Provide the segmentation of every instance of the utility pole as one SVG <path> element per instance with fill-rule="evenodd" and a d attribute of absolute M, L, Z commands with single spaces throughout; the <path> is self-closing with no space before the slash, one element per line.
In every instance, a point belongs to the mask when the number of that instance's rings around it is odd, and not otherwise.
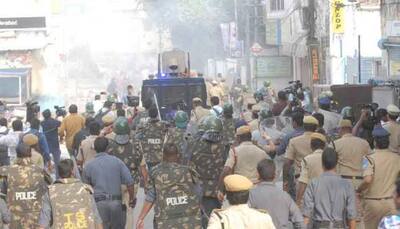
<path fill-rule="evenodd" d="M 250 8 L 250 1 L 252 0 L 246 0 L 245 9 L 246 7 L 246 16 L 245 43 L 245 50 L 246 74 L 246 85 L 251 86 L 251 69 L 250 56 L 251 58 L 250 49 L 251 46 L 250 41 Z"/>

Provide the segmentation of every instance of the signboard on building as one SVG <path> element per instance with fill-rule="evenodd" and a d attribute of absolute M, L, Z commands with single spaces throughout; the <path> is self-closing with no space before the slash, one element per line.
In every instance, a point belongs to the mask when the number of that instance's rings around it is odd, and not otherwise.
<path fill-rule="evenodd" d="M 387 20 L 386 25 L 387 36 L 392 36 L 392 37 L 396 36 L 400 36 L 400 21 L 388 21 Z"/>
<path fill-rule="evenodd" d="M 313 81 L 317 81 L 320 79 L 319 68 L 319 50 L 317 46 L 310 48 L 311 66 L 312 79 Z"/>
<path fill-rule="evenodd" d="M 290 57 L 284 56 L 267 56 L 265 57 L 260 57 L 256 58 L 255 69 L 256 77 L 265 77 L 269 78 L 280 77 L 291 77 L 292 75 L 292 62 Z"/>
<path fill-rule="evenodd" d="M 17 18 L 0 18 L 0 30 L 6 30 L 25 29 L 37 29 L 46 28 L 46 18 L 44 17 L 19 17 Z"/>
<path fill-rule="evenodd" d="M 344 14 L 344 0 L 334 0 L 331 5 L 331 18 L 332 29 L 333 33 L 338 34 L 343 34 L 344 32 L 345 27 Z"/>
<path fill-rule="evenodd" d="M 277 46 L 281 45 L 281 21 L 278 19 L 267 19 L 266 22 L 266 44 L 271 45 L 277 45 Z"/>
<path fill-rule="evenodd" d="M 390 64 L 389 70 L 390 76 L 391 78 L 400 77 L 400 48 L 396 47 L 395 48 L 391 48 L 389 51 L 389 66 Z"/>

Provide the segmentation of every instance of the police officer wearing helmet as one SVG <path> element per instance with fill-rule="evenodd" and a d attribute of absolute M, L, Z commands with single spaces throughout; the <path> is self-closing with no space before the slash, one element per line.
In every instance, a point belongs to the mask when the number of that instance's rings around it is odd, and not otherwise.
<path fill-rule="evenodd" d="M 333 133 L 338 125 L 341 119 L 342 119 L 341 115 L 331 111 L 332 93 L 333 92 L 326 92 L 324 93 L 323 93 L 319 96 L 318 101 L 319 108 L 317 112 L 322 114 L 324 117 L 324 124 L 323 129 L 329 134 Z"/>
<path fill-rule="evenodd" d="M 37 224 L 39 218 L 39 214 L 42 206 L 42 199 L 47 191 L 47 185 L 51 183 L 51 178 L 45 171 L 32 163 L 30 158 L 31 156 L 31 149 L 28 145 L 21 143 L 16 147 L 17 157 L 16 164 L 5 166 L 0 168 L 0 177 L 6 179 L 7 187 L 7 203 L 12 216 L 10 226 L 10 228 L 31 228 Z"/>
<path fill-rule="evenodd" d="M 67 159 L 60 161 L 58 168 L 60 179 L 55 182 L 54 184 L 49 186 L 49 193 L 43 197 L 42 208 L 40 213 L 39 222 L 40 228 L 89 228 L 98 229 L 102 228 L 102 221 L 97 208 L 93 195 L 93 190 L 89 185 L 83 184 L 80 180 L 73 177 L 73 170 L 74 168 L 73 161 L 69 159 Z"/>
<path fill-rule="evenodd" d="M 144 180 L 146 186 L 148 179 L 148 172 L 155 166 L 162 161 L 162 153 L 163 145 L 165 141 L 168 129 L 165 123 L 160 121 L 158 117 L 158 110 L 155 106 L 149 109 L 149 119 L 147 123 L 138 131 L 137 136 L 140 136 L 139 141 L 139 150 L 142 155 L 147 166 L 141 164 L 141 170 Z"/>
<path fill-rule="evenodd" d="M 365 156 L 363 162 L 363 183 L 358 187 L 357 192 L 364 201 L 363 205 L 364 211 L 364 220 L 366 229 L 373 229 L 377 228 L 380 221 L 385 215 L 396 214 L 396 208 L 392 199 L 392 195 L 395 189 L 395 183 L 400 172 L 400 156 L 389 149 L 390 144 L 389 137 L 390 133 L 380 126 L 376 126 L 372 133 L 374 140 L 375 149 L 373 154 Z"/>
<path fill-rule="evenodd" d="M 235 124 L 237 120 L 238 119 L 233 118 L 233 108 L 232 104 L 225 103 L 223 107 L 223 116 L 221 119 L 223 128 L 222 133 L 223 138 L 223 142 L 225 146 L 225 154 L 224 158 L 226 158 L 228 154 L 230 148 L 233 143 L 234 143 L 235 139 Z"/>
<path fill-rule="evenodd" d="M 210 229 L 249 229 L 247 228 L 256 229 L 276 229 L 270 216 L 267 212 L 250 208 L 247 203 L 249 198 L 249 190 L 253 187 L 253 183 L 248 178 L 236 174 L 227 176 L 223 179 L 228 201 L 231 206 L 222 210 L 214 210 L 212 214 L 207 228 Z"/>
<path fill-rule="evenodd" d="M 93 102 L 87 102 L 85 106 L 85 115 L 84 113 L 85 118 L 90 117 L 94 117 L 95 113 L 94 109 L 94 105 Z"/>
<path fill-rule="evenodd" d="M 175 115 L 174 120 L 175 127 L 172 127 L 168 129 L 166 140 L 167 143 L 174 143 L 178 148 L 180 154 L 179 155 L 179 159 L 187 159 L 187 154 L 186 156 L 187 148 L 187 138 L 189 137 L 186 130 L 188 125 L 189 119 L 188 115 L 186 112 L 182 111 L 177 111 Z"/>
<path fill-rule="evenodd" d="M 110 140 L 107 150 L 108 154 L 116 157 L 123 161 L 126 166 L 129 170 L 131 175 L 134 180 L 134 196 L 136 196 L 138 185 L 139 187 L 139 170 L 141 163 L 142 159 L 142 155 L 136 150 L 135 150 L 130 138 L 130 130 L 128 120 L 124 117 L 118 117 L 115 121 L 113 125 L 113 131 L 115 135 L 114 139 Z M 126 225 L 133 225 L 133 208 L 129 207 L 129 194 L 126 185 L 122 185 L 121 189 L 122 195 L 123 211 L 126 211 Z M 125 221 L 125 219 L 122 220 Z"/>
<path fill-rule="evenodd" d="M 202 198 L 201 202 L 204 209 L 202 221 L 204 228 L 207 224 L 207 219 L 213 209 L 222 207 L 217 198 L 218 182 L 219 175 L 222 171 L 224 163 L 224 154 L 225 146 L 222 140 L 223 139 L 222 132 L 222 124 L 221 120 L 211 115 L 204 118 L 202 122 L 204 126 L 204 132 L 197 143 L 194 143 L 192 153 L 190 160 L 190 165 L 192 169 L 198 172 L 199 176 L 199 182 L 202 188 Z"/>
<path fill-rule="evenodd" d="M 163 151 L 163 161 L 152 169 L 150 173 L 150 184 L 142 210 L 137 221 L 136 228 L 140 229 L 144 229 L 144 219 L 153 206 L 155 207 L 154 224 L 154 228 L 162 229 L 167 228 L 188 228 L 201 229 L 201 217 L 199 205 L 200 205 L 198 189 L 198 176 L 194 170 L 186 166 L 179 164 L 178 159 L 178 150 L 175 144 L 165 144 Z"/>
<path fill-rule="evenodd" d="M 383 126 L 389 133 L 390 134 L 389 139 L 390 143 L 389 148 L 392 151 L 396 153 L 400 153 L 400 126 L 397 122 L 400 113 L 400 109 L 396 106 L 392 104 L 391 104 L 387 106 L 388 118 L 388 122 L 386 122 Z"/>
<path fill-rule="evenodd" d="M 354 124 L 355 120 L 354 112 L 353 111 L 352 107 L 348 106 L 347 106 L 343 108 L 341 112 L 342 119 L 349 120 L 350 120 L 352 125 Z"/>

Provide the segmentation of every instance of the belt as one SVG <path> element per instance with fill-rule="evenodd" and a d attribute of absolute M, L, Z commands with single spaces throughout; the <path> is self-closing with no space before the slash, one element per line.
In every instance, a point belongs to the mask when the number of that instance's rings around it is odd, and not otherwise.
<path fill-rule="evenodd" d="M 313 228 L 316 229 L 321 227 L 334 228 L 344 228 L 345 226 L 345 225 L 344 221 L 313 221 Z"/>
<path fill-rule="evenodd" d="M 120 195 L 103 194 L 101 195 L 97 195 L 94 197 L 95 201 L 95 202 L 106 201 L 122 200 L 122 196 Z"/>
<path fill-rule="evenodd" d="M 393 197 L 389 197 L 377 198 L 371 198 L 365 197 L 362 199 L 369 200 L 384 200 L 393 199 Z"/>
<path fill-rule="evenodd" d="M 353 176 L 341 175 L 342 178 L 347 179 L 351 179 L 362 180 L 365 179 L 361 176 Z"/>

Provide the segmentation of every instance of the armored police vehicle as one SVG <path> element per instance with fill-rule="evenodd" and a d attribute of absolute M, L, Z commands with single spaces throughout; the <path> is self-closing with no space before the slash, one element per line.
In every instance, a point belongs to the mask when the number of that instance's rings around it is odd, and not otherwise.
<path fill-rule="evenodd" d="M 192 108 L 192 99 L 196 97 L 201 98 L 205 104 L 207 97 L 206 86 L 203 78 L 190 78 L 190 55 L 180 50 L 173 50 L 159 54 L 158 61 L 158 71 L 154 78 L 143 81 L 141 93 L 141 99 L 143 103 L 150 98 L 159 109 L 160 115 L 163 120 L 172 120 L 177 110 L 185 110 L 189 115 Z"/>

